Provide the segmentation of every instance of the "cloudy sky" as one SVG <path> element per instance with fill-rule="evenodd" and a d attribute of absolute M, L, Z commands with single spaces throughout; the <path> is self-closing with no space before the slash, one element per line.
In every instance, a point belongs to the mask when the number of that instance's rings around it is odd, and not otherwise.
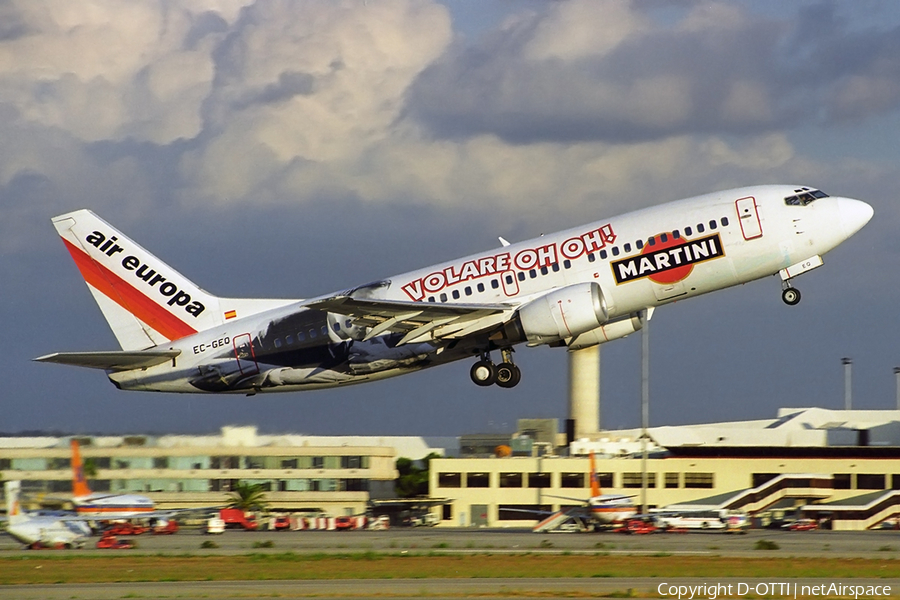
<path fill-rule="evenodd" d="M 497 235 L 514 241 L 699 193 L 758 183 L 805 184 L 872 203 L 876 217 L 862 232 L 825 258 L 825 267 L 796 280 L 805 297 L 796 308 L 782 305 L 777 277 L 658 309 L 651 326 L 651 424 L 771 417 L 781 406 L 843 407 L 842 356 L 853 357 L 854 404 L 861 409 L 896 406 L 894 367 L 900 365 L 898 191 L 900 164 L 900 4 L 890 1 L 827 2 L 646 0 L 497 1 L 99 0 L 0 0 L 0 314 L 8 352 L 2 363 L 0 431 L 57 430 L 72 432 L 213 431 L 223 424 L 256 423 L 265 432 L 451 435 L 512 430 L 518 417 L 566 417 L 565 351 L 522 348 L 517 354 L 524 381 L 512 391 L 471 385 L 467 362 L 350 389 L 249 397 L 119 393 L 100 372 L 30 362 L 30 358 L 55 351 L 116 349 L 116 342 L 49 222 L 52 215 L 89 207 L 215 295 L 308 298 L 497 246 Z M 640 337 L 632 336 L 603 347 L 603 426 L 615 429 L 639 424 Z"/>

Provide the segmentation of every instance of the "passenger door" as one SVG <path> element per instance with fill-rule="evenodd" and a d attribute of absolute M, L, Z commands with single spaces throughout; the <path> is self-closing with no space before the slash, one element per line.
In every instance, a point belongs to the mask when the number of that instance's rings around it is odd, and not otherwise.
<path fill-rule="evenodd" d="M 252 336 L 248 333 L 236 335 L 233 339 L 234 352 L 241 374 L 244 376 L 254 375 L 259 373 L 259 368 L 255 358 L 255 354 L 252 343 Z"/>
<path fill-rule="evenodd" d="M 745 240 L 755 239 L 763 236 L 763 234 L 757 206 L 754 197 L 747 197 L 736 201 L 736 208 L 743 236 Z"/>

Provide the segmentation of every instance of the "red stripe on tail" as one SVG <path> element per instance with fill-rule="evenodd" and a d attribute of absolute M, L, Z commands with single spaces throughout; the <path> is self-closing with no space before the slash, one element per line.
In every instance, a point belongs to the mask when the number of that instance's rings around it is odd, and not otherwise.
<path fill-rule="evenodd" d="M 196 330 L 173 315 L 107 268 L 91 258 L 88 254 L 68 241 L 62 239 L 86 282 L 100 291 L 122 307 L 171 341 L 197 333 Z"/>
<path fill-rule="evenodd" d="M 71 465 L 73 473 L 73 497 L 77 498 L 82 497 L 86 497 L 91 495 L 91 491 L 88 486 L 84 473 L 83 466 L 80 454 L 79 444 L 77 440 L 71 439 L 71 450 L 72 452 Z"/>

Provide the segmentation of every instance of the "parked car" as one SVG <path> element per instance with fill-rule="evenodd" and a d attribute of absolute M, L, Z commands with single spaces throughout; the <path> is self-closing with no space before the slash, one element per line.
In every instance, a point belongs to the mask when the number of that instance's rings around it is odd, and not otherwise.
<path fill-rule="evenodd" d="M 96 548 L 101 549 L 129 549 L 134 548 L 134 544 L 131 541 L 119 539 L 117 536 L 109 534 L 104 534 L 96 543 Z"/>
<path fill-rule="evenodd" d="M 618 532 L 629 534 L 637 534 L 635 535 L 656 533 L 662 530 L 651 520 L 647 519 L 629 519 L 624 526 L 618 529 Z"/>
<path fill-rule="evenodd" d="M 787 525 L 787 529 L 791 531 L 805 531 L 814 530 L 818 529 L 818 524 L 816 520 L 810 519 L 805 518 L 803 519 L 798 519 Z"/>
<path fill-rule="evenodd" d="M 153 527 L 152 532 L 153 535 L 169 535 L 177 533 L 179 529 L 178 523 L 174 520 L 168 521 L 160 521 Z"/>
<path fill-rule="evenodd" d="M 137 525 L 129 522 L 117 522 L 112 524 L 110 528 L 108 528 L 104 534 L 108 533 L 112 535 L 140 535 L 147 532 L 148 528 L 141 525 Z"/>
<path fill-rule="evenodd" d="M 214 517 L 207 520 L 205 531 L 206 534 L 220 534 L 224 533 L 225 529 L 225 521 L 218 517 Z"/>
<path fill-rule="evenodd" d="M 276 531 L 289 531 L 291 526 L 291 520 L 289 516 L 285 515 L 278 515 L 271 517 L 270 525 L 270 529 Z"/>

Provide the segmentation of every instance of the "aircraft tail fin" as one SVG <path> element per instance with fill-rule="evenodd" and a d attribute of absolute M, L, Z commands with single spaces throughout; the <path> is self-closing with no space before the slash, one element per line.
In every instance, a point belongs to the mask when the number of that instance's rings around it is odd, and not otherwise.
<path fill-rule="evenodd" d="M 596 471 L 595 458 L 592 450 L 589 455 L 590 475 L 591 495 L 594 497 L 600 496 L 602 492 L 599 483 L 599 478 Z"/>
<path fill-rule="evenodd" d="M 247 316 L 295 302 L 291 300 L 246 299 L 220 298 L 208 293 L 89 210 L 83 209 L 55 217 L 52 221 L 123 350 L 134 351 L 160 345 L 214 327 L 234 318 Z"/>
<path fill-rule="evenodd" d="M 79 210 L 52 218 L 52 222 L 75 262 L 123 350 L 137 350 L 165 343 L 217 325 L 223 320 L 219 310 L 218 298 L 208 293 L 170 267 L 89 210 Z"/>
<path fill-rule="evenodd" d="M 71 460 L 71 465 L 73 473 L 72 487 L 73 497 L 78 498 L 86 497 L 91 495 L 91 491 L 88 486 L 84 471 L 83 465 L 81 457 L 79 444 L 77 440 L 71 439 L 71 449 L 72 453 Z"/>
<path fill-rule="evenodd" d="M 6 510 L 9 524 L 14 525 L 27 519 L 26 518 L 21 508 L 19 497 L 20 496 L 21 482 L 17 481 L 6 481 L 4 484 L 4 489 L 6 504 Z"/>

